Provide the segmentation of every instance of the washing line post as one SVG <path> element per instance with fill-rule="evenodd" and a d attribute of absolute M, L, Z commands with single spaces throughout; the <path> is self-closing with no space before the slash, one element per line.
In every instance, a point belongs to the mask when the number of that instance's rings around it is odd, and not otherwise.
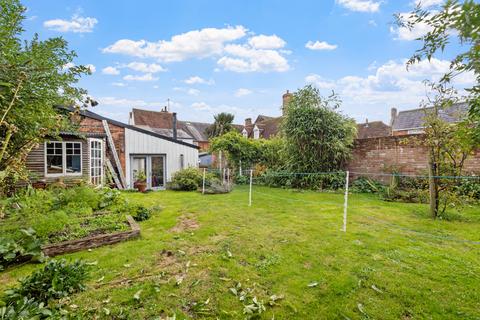
<path fill-rule="evenodd" d="M 348 200 L 349 182 L 349 171 L 346 171 L 346 177 L 345 190 L 344 203 L 343 222 L 343 226 L 342 231 L 345 232 L 346 232 L 347 222 L 347 216 Z"/>
<path fill-rule="evenodd" d="M 251 168 L 250 173 L 250 178 L 249 195 L 249 206 L 253 205 L 252 204 L 252 185 L 253 175 L 253 171 Z"/>
<path fill-rule="evenodd" d="M 206 172 L 206 168 L 204 168 L 203 171 L 203 175 L 202 190 L 202 194 L 206 193 L 205 192 L 205 182 Z"/>

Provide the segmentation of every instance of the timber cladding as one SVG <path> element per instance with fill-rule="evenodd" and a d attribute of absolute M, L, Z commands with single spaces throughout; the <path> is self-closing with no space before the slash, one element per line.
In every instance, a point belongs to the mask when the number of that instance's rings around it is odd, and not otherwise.
<path fill-rule="evenodd" d="M 368 175 L 391 173 L 395 170 L 403 174 L 422 175 L 427 173 L 428 169 L 428 153 L 427 149 L 415 143 L 414 138 L 420 139 L 422 135 L 406 135 L 402 136 L 390 136 L 374 138 L 360 139 L 355 140 L 354 147 L 352 151 L 352 157 L 347 167 L 350 172 L 355 176 Z M 480 174 L 480 148 L 467 158 L 464 167 L 464 174 Z"/>
<path fill-rule="evenodd" d="M 45 176 L 46 163 L 45 162 L 45 143 L 47 142 L 43 142 L 31 150 L 26 160 L 26 166 L 29 171 L 34 174 L 38 175 L 40 179 L 45 179 L 49 183 L 58 181 L 59 177 L 57 176 Z M 53 139 L 49 141 L 81 142 L 82 164 L 81 163 L 82 169 L 81 175 L 65 175 L 60 177 L 65 184 L 71 184 L 75 181 L 78 181 L 79 179 L 88 180 L 89 178 L 89 151 L 88 140 L 74 137 L 63 137 L 60 139 Z"/>
<path fill-rule="evenodd" d="M 138 225 L 130 215 L 126 216 L 128 224 L 130 225 L 130 230 L 121 232 L 93 236 L 49 245 L 42 247 L 43 253 L 48 256 L 51 257 L 67 253 L 75 252 L 112 244 L 113 244 L 135 238 L 140 236 L 140 229 Z"/>

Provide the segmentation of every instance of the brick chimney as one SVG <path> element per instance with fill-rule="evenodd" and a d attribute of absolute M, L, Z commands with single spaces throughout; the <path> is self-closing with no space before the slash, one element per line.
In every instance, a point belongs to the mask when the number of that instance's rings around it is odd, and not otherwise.
<path fill-rule="evenodd" d="M 284 95 L 283 93 L 282 100 L 282 115 L 285 115 L 286 108 L 292 97 L 292 94 L 291 94 L 288 89 Z"/>
<path fill-rule="evenodd" d="M 247 118 L 246 117 L 244 126 L 247 127 L 252 126 L 252 118 Z"/>
<path fill-rule="evenodd" d="M 172 113 L 172 123 L 173 135 L 173 139 L 177 140 L 177 115 L 174 111 L 174 113 Z"/>

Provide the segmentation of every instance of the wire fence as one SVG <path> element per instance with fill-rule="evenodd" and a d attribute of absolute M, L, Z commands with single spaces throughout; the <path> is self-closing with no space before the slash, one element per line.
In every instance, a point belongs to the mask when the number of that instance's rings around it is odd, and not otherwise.
<path fill-rule="evenodd" d="M 394 201 L 393 188 L 392 184 L 395 180 L 402 196 L 415 198 L 413 202 L 425 202 L 428 197 L 428 179 L 435 179 L 451 183 L 466 182 L 466 191 L 458 188 L 462 192 L 477 192 L 476 197 L 480 200 L 480 176 L 472 175 L 451 176 L 447 175 L 441 176 L 431 176 L 419 174 L 401 173 L 378 173 L 351 171 L 317 172 L 270 172 L 263 170 L 243 169 L 242 182 L 247 183 L 248 197 L 244 200 L 248 207 L 255 206 L 256 201 L 264 201 L 264 199 L 287 204 L 301 204 L 322 212 L 337 212 L 341 221 L 340 230 L 345 233 L 349 224 L 349 208 L 368 210 L 372 208 L 363 204 L 352 202 L 352 191 L 356 193 L 373 193 L 381 189 L 386 195 L 393 198 L 387 200 Z M 296 182 L 309 181 L 320 181 L 319 187 L 329 183 L 333 188 L 320 189 L 320 191 L 332 191 L 343 196 L 343 201 L 329 201 L 324 198 L 320 199 L 316 198 L 314 193 L 307 196 L 298 197 L 302 192 L 302 187 L 298 188 L 293 184 L 280 186 L 285 190 L 291 191 L 280 195 L 267 189 L 260 188 L 263 186 L 271 186 L 269 179 L 274 180 L 280 178 L 281 182 L 290 181 Z M 206 175 L 213 175 L 219 179 L 225 184 L 233 185 L 240 176 L 228 167 L 221 169 L 203 169 L 203 180 L 202 193 L 204 193 Z M 427 234 L 433 239 L 438 239 L 480 245 L 480 241 L 457 239 L 447 236 Z M 387 221 L 385 225 L 407 232 L 423 235 L 422 231 L 412 229 Z M 399 185 L 409 187 L 409 191 L 403 191 Z M 378 220 L 376 216 L 369 217 Z M 423 201 L 418 201 L 421 197 Z"/>

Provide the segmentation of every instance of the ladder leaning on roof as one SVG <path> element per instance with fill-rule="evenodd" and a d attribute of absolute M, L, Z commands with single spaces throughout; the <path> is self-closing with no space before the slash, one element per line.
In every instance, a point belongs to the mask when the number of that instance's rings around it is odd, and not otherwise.
<path fill-rule="evenodd" d="M 126 188 L 126 183 L 122 168 L 120 162 L 115 146 L 113 140 L 109 127 L 108 123 L 106 120 L 102 120 L 102 122 L 105 132 L 107 136 L 107 140 L 108 144 L 113 156 L 117 170 L 119 174 L 119 180 L 121 188 L 118 189 L 122 189 Z M 108 161 L 107 164 L 108 166 Z M 118 188 L 118 183 L 117 186 Z"/>

